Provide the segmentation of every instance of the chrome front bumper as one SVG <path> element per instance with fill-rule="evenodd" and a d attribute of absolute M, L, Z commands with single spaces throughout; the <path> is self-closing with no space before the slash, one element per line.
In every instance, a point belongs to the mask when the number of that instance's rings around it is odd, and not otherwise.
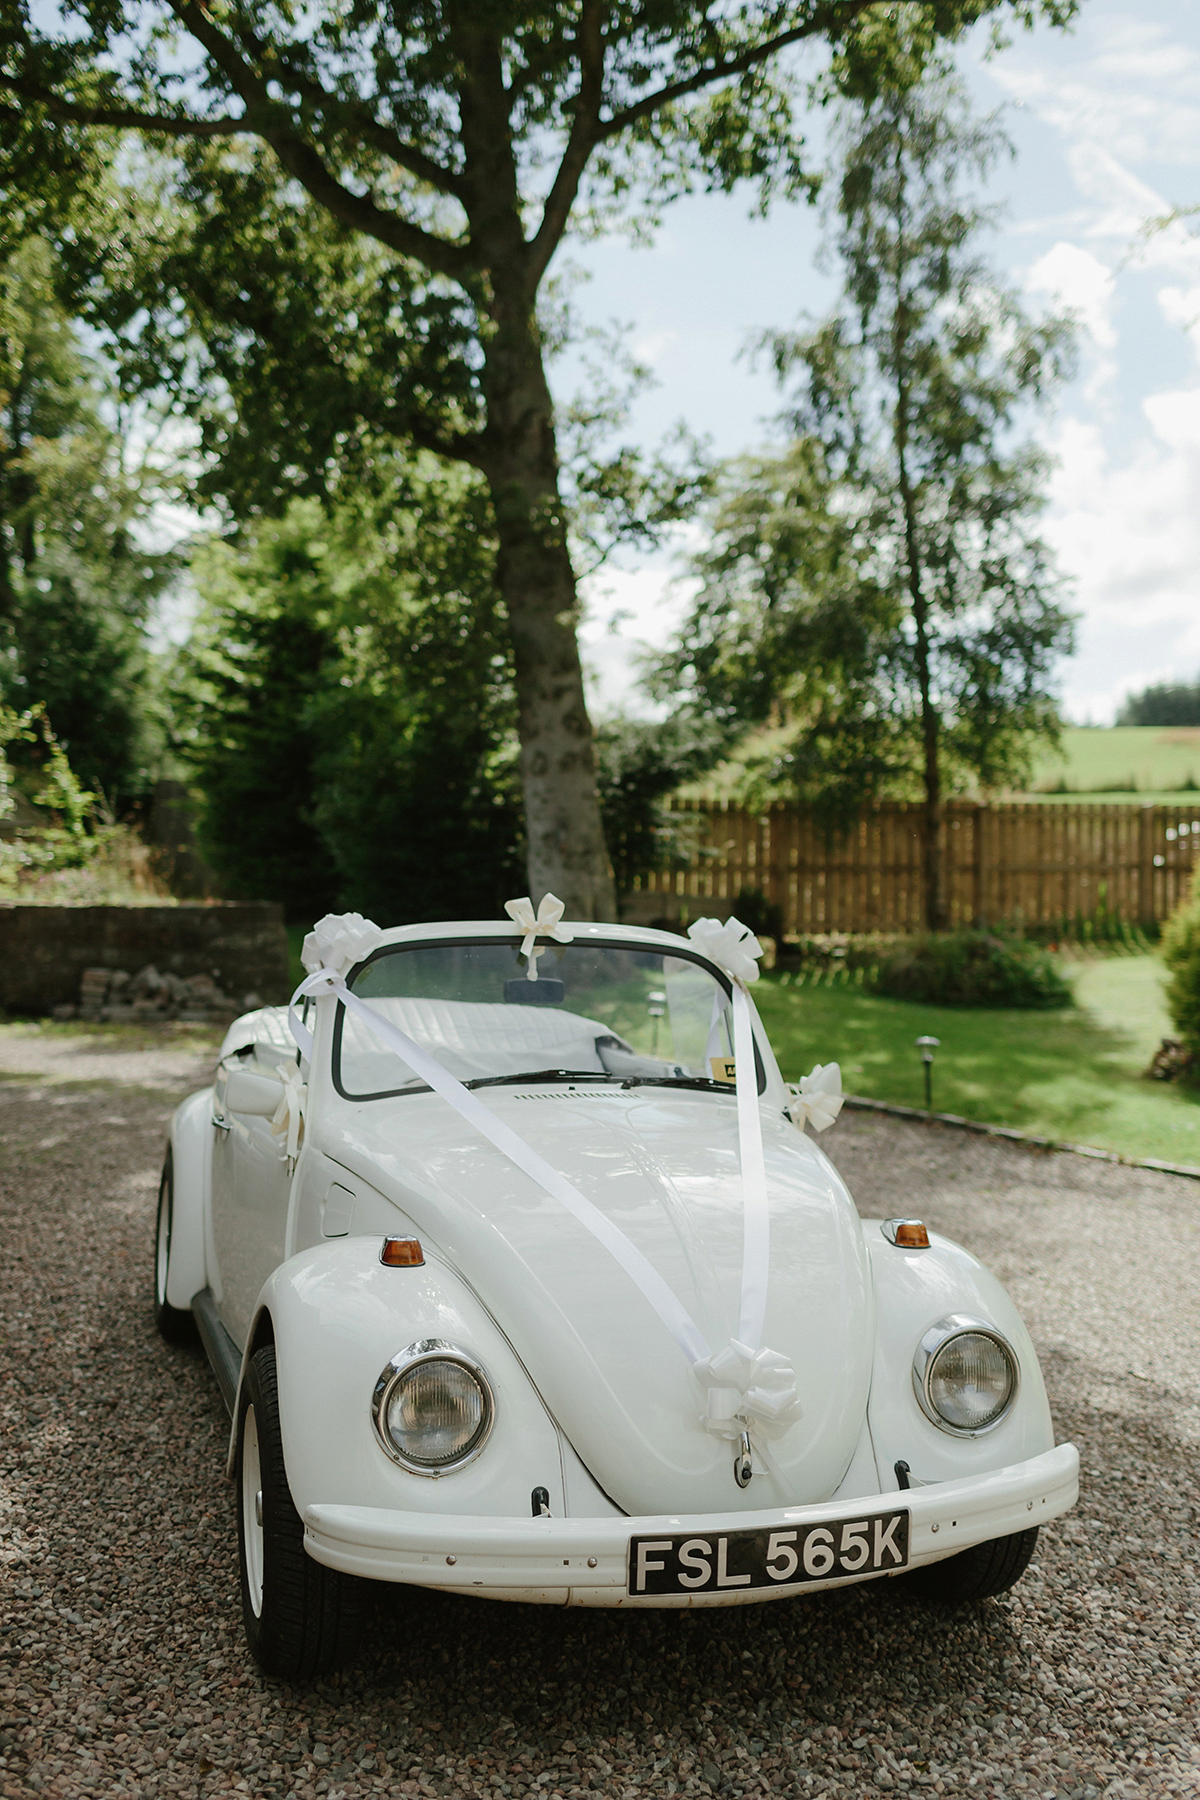
<path fill-rule="evenodd" d="M 629 1595 L 627 1565 L 631 1537 L 699 1532 L 709 1537 L 748 1529 L 865 1520 L 905 1505 L 910 1511 L 910 1568 L 941 1560 L 975 1544 L 1021 1531 L 1067 1512 L 1077 1499 L 1079 1460 L 1076 1448 L 1068 1443 L 1032 1459 L 975 1477 L 852 1499 L 721 1515 L 576 1518 L 517 1518 L 406 1512 L 331 1504 L 310 1504 L 303 1513 L 306 1551 L 318 1562 L 357 1576 L 500 1599 L 606 1607 L 690 1607 L 755 1603 L 883 1576 L 846 1576 L 769 1589 L 689 1595 Z"/>

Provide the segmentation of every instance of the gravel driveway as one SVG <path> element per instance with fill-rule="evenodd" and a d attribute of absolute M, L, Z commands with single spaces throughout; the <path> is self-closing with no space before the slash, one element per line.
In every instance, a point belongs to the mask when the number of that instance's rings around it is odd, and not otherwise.
<path fill-rule="evenodd" d="M 385 1589 L 368 1649 L 350 1672 L 305 1692 L 262 1679 L 242 1647 L 231 1497 L 221 1472 L 228 1424 L 202 1359 L 160 1344 L 150 1322 L 150 1244 L 155 1186 L 172 1087 L 190 1073 L 139 1049 L 84 1086 L 67 1056 L 42 1057 L 40 1080 L 0 1083 L 3 1242 L 7 1253 L 0 1502 L 0 1790 L 6 1795 L 397 1795 L 853 1795 L 910 1794 L 1066 1796 L 1200 1794 L 1196 1542 L 1197 1442 L 1200 1437 L 1200 1184 L 861 1115 L 847 1117 L 823 1139 L 867 1212 L 919 1211 L 985 1255 L 1014 1291 L 1044 1355 L 1059 1434 L 1081 1445 L 1086 1483 L 1078 1512 L 1045 1531 L 1034 1567 L 1011 1596 L 950 1617 L 919 1608 L 886 1583 L 756 1609 L 688 1614 L 560 1612 Z"/>

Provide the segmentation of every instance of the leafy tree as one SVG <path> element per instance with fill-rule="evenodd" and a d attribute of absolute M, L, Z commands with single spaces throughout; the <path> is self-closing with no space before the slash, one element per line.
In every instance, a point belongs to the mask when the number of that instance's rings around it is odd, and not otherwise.
<path fill-rule="evenodd" d="M 649 870 L 669 866 L 677 855 L 686 861 L 691 846 L 680 835 L 679 821 L 667 813 L 662 804 L 667 795 L 711 766 L 719 757 L 727 739 L 709 723 L 684 714 L 656 722 L 619 715 L 599 723 L 596 733 L 598 786 L 607 841 L 611 847 L 618 892 L 628 891 L 634 877 Z"/>
<path fill-rule="evenodd" d="M 537 301 L 553 257 L 572 221 L 595 230 L 618 219 L 636 183 L 653 206 L 697 181 L 726 188 L 747 177 L 796 191 L 807 185 L 793 128 L 795 78 L 782 53 L 804 41 L 834 41 L 865 79 L 903 17 L 916 16 L 924 47 L 1002 8 L 1002 0 L 917 0 L 905 8 L 863 0 L 756 0 L 728 9 L 660 0 L 630 9 L 608 0 L 455 0 L 303 11 L 231 0 L 216 11 L 195 0 L 87 0 L 60 23 L 17 0 L 4 0 L 6 56 L 0 84 L 71 145 L 83 128 L 140 130 L 162 145 L 228 146 L 227 155 L 181 161 L 189 181 L 263 146 L 306 198 L 339 226 L 381 246 L 415 327 L 391 421 L 417 444 L 482 471 L 492 500 L 497 544 L 496 574 L 507 610 L 516 683 L 531 884 L 557 889 L 577 916 L 607 915 L 614 901 L 595 788 L 594 760 L 574 627 L 578 610 Z M 1070 18 L 1075 0 L 1017 0 L 1005 9 L 1022 20 Z"/>
<path fill-rule="evenodd" d="M 761 467 L 721 517 L 716 545 L 702 563 L 707 585 L 676 657 L 708 704 L 794 718 L 793 775 L 802 790 L 826 787 L 826 810 L 834 817 L 905 777 L 921 782 L 925 918 L 931 930 L 947 924 L 940 820 L 947 777 L 966 770 L 985 786 L 1020 777 L 1035 740 L 1058 729 L 1050 672 L 1073 639 L 1046 548 L 1035 532 L 1046 458 L 1013 440 L 1024 409 L 1047 394 L 1069 356 L 1070 328 L 1063 319 L 1030 320 L 977 253 L 976 240 L 988 217 L 971 194 L 1004 144 L 995 124 L 973 122 L 960 84 L 945 69 L 918 80 L 899 62 L 888 84 L 837 109 L 831 236 L 845 277 L 841 304 L 817 330 L 776 335 L 769 344 L 780 380 L 797 384 L 791 419 L 801 443 L 773 469 Z"/>
<path fill-rule="evenodd" d="M 394 474 L 394 486 L 379 500 L 345 502 L 330 515 L 314 500 L 294 501 L 282 520 L 264 520 L 233 542 L 214 542 L 196 561 L 195 576 L 204 604 L 179 666 L 181 751 L 192 764 L 203 798 L 200 838 L 209 858 L 236 893 L 282 899 L 289 917 L 307 921 L 334 906 L 351 906 L 390 923 L 493 912 L 518 879 L 519 817 L 511 770 L 513 703 L 503 616 L 493 582 L 486 502 L 477 481 L 437 475 L 425 464 Z"/>
<path fill-rule="evenodd" d="M 1194 683 L 1167 683 L 1151 685 L 1138 693 L 1128 696 L 1117 714 L 1116 724 L 1128 726 L 1200 727 L 1200 678 Z"/>
<path fill-rule="evenodd" d="M 101 364 L 82 350 L 76 329 L 57 299 L 55 258 L 42 238 L 26 238 L 0 266 L 0 631 L 3 635 L 0 694 L 21 711 L 40 705 L 83 782 L 102 791 L 110 806 L 144 792 L 154 748 L 147 726 L 147 661 L 144 628 L 151 605 L 175 570 L 173 555 L 145 551 L 136 536 L 155 495 L 147 468 L 127 469 L 112 395 Z"/>

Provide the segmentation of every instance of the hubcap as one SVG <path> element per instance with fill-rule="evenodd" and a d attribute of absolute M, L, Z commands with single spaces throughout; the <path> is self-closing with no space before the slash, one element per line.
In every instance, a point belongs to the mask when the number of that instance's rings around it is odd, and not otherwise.
<path fill-rule="evenodd" d="M 244 1568 L 248 1598 L 255 1617 L 261 1616 L 263 1597 L 263 1545 L 261 1467 L 255 1408 L 249 1405 L 244 1416 L 242 1435 L 242 1479 L 241 1486 Z"/>

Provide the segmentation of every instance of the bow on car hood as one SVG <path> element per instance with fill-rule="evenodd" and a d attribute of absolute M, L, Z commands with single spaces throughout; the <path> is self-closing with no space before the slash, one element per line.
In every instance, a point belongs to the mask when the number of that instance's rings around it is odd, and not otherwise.
<path fill-rule="evenodd" d="M 736 1487 L 731 1446 L 702 1429 L 703 1391 L 676 1343 L 619 1266 L 569 1214 L 429 1093 L 347 1106 L 323 1147 L 392 1197 L 471 1285 L 514 1345 L 556 1420 L 600 1485 L 631 1514 L 749 1509 L 771 1504 L 772 1478 Z M 736 1331 L 741 1283 L 743 1218 L 735 1098 L 652 1087 L 630 1090 L 598 1085 L 499 1088 L 486 1094 L 488 1104 L 616 1223 L 653 1263 L 718 1352 Z M 770 1447 L 796 1502 L 826 1499 L 841 1482 L 857 1444 L 866 1408 L 873 1343 L 872 1287 L 855 1208 L 828 1162 L 789 1122 L 763 1107 L 763 1137 L 771 1211 L 772 1268 L 764 1342 L 793 1361 L 804 1416 Z"/>

